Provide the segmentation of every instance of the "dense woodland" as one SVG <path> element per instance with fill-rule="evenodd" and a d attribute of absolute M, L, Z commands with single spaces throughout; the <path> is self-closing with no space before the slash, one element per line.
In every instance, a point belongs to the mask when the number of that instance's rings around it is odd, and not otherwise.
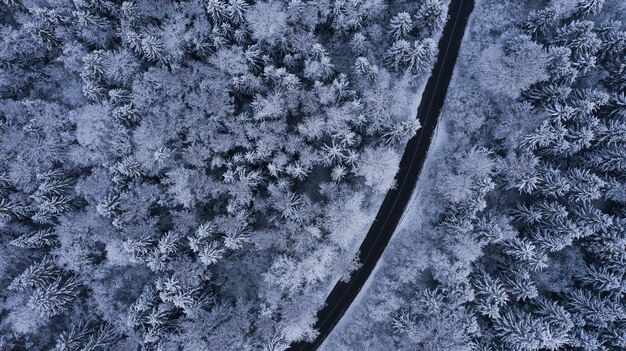
<path fill-rule="evenodd" d="M 576 350 L 593 351 L 626 349 L 626 22 L 626 4 L 620 1 L 603 0 L 502 2 L 495 0 L 478 0 L 470 21 L 442 117 L 442 126 L 429 159 L 417 200 L 418 215 L 399 233 L 386 251 L 380 273 L 373 277 L 372 286 L 326 344 L 326 350 L 466 350 L 487 351 Z"/>
<path fill-rule="evenodd" d="M 403 145 L 420 127 L 414 116 L 414 101 L 436 55 L 436 40 L 446 19 L 447 3 L 440 0 L 401 1 L 285 0 L 123 1 L 111 0 L 0 0 L 0 333 L 0 350 L 286 350 L 290 342 L 315 338 L 315 315 L 333 284 L 359 266 L 354 254 L 384 193 L 393 185 Z M 597 351 L 626 349 L 626 5 L 618 0 L 476 0 L 435 140 L 413 206 L 419 217 L 393 239 L 371 284 L 326 344 L 326 350 L 514 351 L 551 350 Z"/>
<path fill-rule="evenodd" d="M 1 350 L 284 350 L 291 341 L 314 338 L 315 313 L 321 306 L 331 285 L 357 267 L 354 248 L 369 227 L 369 210 L 392 185 L 403 144 L 420 128 L 411 106 L 436 53 L 436 38 L 446 18 L 447 7 L 440 0 L 408 1 L 323 1 L 301 0 L 277 1 L 218 0 L 179 1 L 61 0 L 0 0 L 0 344 Z"/>

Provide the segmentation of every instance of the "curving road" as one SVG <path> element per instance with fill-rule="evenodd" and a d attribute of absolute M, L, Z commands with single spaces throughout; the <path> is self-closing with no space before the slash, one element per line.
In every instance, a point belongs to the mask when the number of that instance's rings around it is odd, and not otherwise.
<path fill-rule="evenodd" d="M 407 143 L 396 178 L 397 184 L 396 188 L 389 190 L 372 225 L 359 249 L 359 256 L 362 266 L 354 272 L 348 282 L 338 282 L 327 298 L 325 306 L 317 314 L 317 322 L 315 327 L 321 334 L 311 343 L 298 342 L 291 345 L 289 350 L 298 351 L 316 350 L 330 333 L 349 307 L 367 280 L 387 245 L 398 224 L 409 201 L 421 170 L 443 104 L 470 13 L 474 5 L 474 0 L 451 0 L 448 11 L 448 18 L 438 45 L 439 53 L 431 75 L 424 90 L 417 114 L 422 127 L 412 139 Z"/>

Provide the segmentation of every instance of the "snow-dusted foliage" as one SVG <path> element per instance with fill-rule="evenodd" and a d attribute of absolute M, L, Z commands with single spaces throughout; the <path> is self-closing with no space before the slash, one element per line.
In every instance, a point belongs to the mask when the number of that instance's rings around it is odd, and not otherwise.
<path fill-rule="evenodd" d="M 190 1 L 106 0 L 0 0 L 0 344 L 2 350 L 281 350 L 292 341 L 314 338 L 315 313 L 322 306 L 327 288 L 359 266 L 352 257 L 371 220 L 367 206 L 376 206 L 384 192 L 391 187 L 402 146 L 418 129 L 410 101 L 435 55 L 434 35 L 445 19 L 445 6 L 438 0 L 421 1 L 197 0 Z"/>
<path fill-rule="evenodd" d="M 625 205 L 626 161 L 625 104 L 626 28 L 623 22 L 626 5 L 621 1 L 517 1 L 477 0 L 442 114 L 443 131 L 430 154 L 415 204 L 409 207 L 418 214 L 407 214 L 407 223 L 384 254 L 383 263 L 369 290 L 327 343 L 326 350 L 382 349 L 389 350 L 622 350 L 626 348 L 626 209 Z"/>

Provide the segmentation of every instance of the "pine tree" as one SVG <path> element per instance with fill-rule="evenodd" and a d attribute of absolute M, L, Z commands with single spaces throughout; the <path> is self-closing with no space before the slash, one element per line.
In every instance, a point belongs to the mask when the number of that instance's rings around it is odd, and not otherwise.
<path fill-rule="evenodd" d="M 569 85 L 561 84 L 547 84 L 545 85 L 540 85 L 536 87 L 532 87 L 522 93 L 522 96 L 527 99 L 536 104 L 546 105 L 550 105 L 558 103 L 565 104 L 572 90 Z"/>
<path fill-rule="evenodd" d="M 450 232 L 457 233 L 461 234 L 468 233 L 474 230 L 474 224 L 469 216 L 462 214 L 454 213 L 447 214 L 442 223 L 443 228 Z"/>
<path fill-rule="evenodd" d="M 598 332 L 594 331 L 587 331 L 581 327 L 577 328 L 575 333 L 576 335 L 572 343 L 573 346 L 578 347 L 584 350 L 601 350 L 605 348 L 605 342 L 601 340 L 601 337 Z"/>
<path fill-rule="evenodd" d="M 206 265 L 212 265 L 217 263 L 223 256 L 225 250 L 221 248 L 219 244 L 215 241 L 210 241 L 207 245 L 203 246 L 201 250 L 198 255 L 199 259 Z"/>
<path fill-rule="evenodd" d="M 579 72 L 577 70 L 573 65 L 571 61 L 572 52 L 569 48 L 561 46 L 553 46 L 548 49 L 549 60 L 546 68 L 550 76 L 550 81 L 563 86 L 567 87 L 573 83 L 577 77 Z"/>
<path fill-rule="evenodd" d="M 35 197 L 40 198 L 40 197 L 53 195 L 60 196 L 68 193 L 71 189 L 72 182 L 70 180 L 61 178 L 54 178 L 52 179 L 45 179 L 39 186 L 37 190 L 33 195 Z"/>
<path fill-rule="evenodd" d="M 363 57 L 358 57 L 354 65 L 354 70 L 356 75 L 365 77 L 371 80 L 375 78 L 379 71 L 378 67 L 376 65 L 372 65 L 367 58 Z"/>
<path fill-rule="evenodd" d="M 421 41 L 414 41 L 413 48 L 410 52 L 406 60 L 408 64 L 410 69 L 415 73 L 419 73 L 426 69 L 427 64 L 430 64 L 434 57 L 436 52 L 436 43 L 431 38 L 427 38 Z"/>
<path fill-rule="evenodd" d="M 407 41 L 403 39 L 399 39 L 401 40 L 394 41 L 391 48 L 387 51 L 386 61 L 393 69 L 398 70 L 406 63 L 410 54 L 412 50 L 411 44 Z"/>
<path fill-rule="evenodd" d="M 506 189 L 517 189 L 518 192 L 530 194 L 537 188 L 539 180 L 539 176 L 537 171 L 537 167 L 539 163 L 539 159 L 535 156 L 534 156 L 530 150 L 523 150 L 520 155 L 510 155 L 507 159 L 507 165 L 506 169 L 508 176 L 506 180 L 507 184 Z"/>
<path fill-rule="evenodd" d="M 568 129 L 565 138 L 567 141 L 568 147 L 562 155 L 567 157 L 571 157 L 575 155 L 581 151 L 581 150 L 588 149 L 596 139 L 596 135 L 594 130 L 590 127 L 584 126 L 575 126 L 572 128 Z"/>
<path fill-rule="evenodd" d="M 88 323 L 78 322 L 80 323 L 72 325 L 70 329 L 62 333 L 57 339 L 55 347 L 52 351 L 76 351 L 81 350 L 91 331 Z"/>
<path fill-rule="evenodd" d="M 171 256 L 178 252 L 179 248 L 178 245 L 178 241 L 182 235 L 176 231 L 169 231 L 159 239 L 156 249 L 162 254 L 167 256 Z"/>
<path fill-rule="evenodd" d="M 570 101 L 573 107 L 575 107 L 577 113 L 573 115 L 580 123 L 597 125 L 597 120 L 590 116 L 608 104 L 610 100 L 610 95 L 603 91 L 596 89 L 587 88 L 583 89 L 576 89 Z"/>
<path fill-rule="evenodd" d="M 203 299 L 201 297 L 201 289 L 197 287 L 192 287 L 186 286 L 178 279 L 173 276 L 166 278 L 157 280 L 157 288 L 159 291 L 159 296 L 162 301 L 167 303 L 171 303 L 175 306 L 183 310 L 186 314 L 190 314 L 195 309 L 199 307 L 203 303 Z"/>
<path fill-rule="evenodd" d="M 390 23 L 390 34 L 394 40 L 405 39 L 410 31 L 413 29 L 413 23 L 410 14 L 406 12 L 401 12 L 391 18 Z"/>
<path fill-rule="evenodd" d="M 577 219 L 577 224 L 584 228 L 586 228 L 592 232 L 597 232 L 606 230 L 609 227 L 613 225 L 614 221 L 614 217 L 610 215 L 604 213 L 589 203 L 585 203 L 573 207 L 574 211 L 573 212 Z"/>
<path fill-rule="evenodd" d="M 338 101 L 343 101 L 350 100 L 350 98 L 355 97 L 356 91 L 350 89 L 350 83 L 346 74 L 341 72 L 332 82 L 332 86 L 335 91 L 336 96 Z"/>
<path fill-rule="evenodd" d="M 562 235 L 571 236 L 572 239 L 579 239 L 585 237 L 589 235 L 584 227 L 579 224 L 581 223 L 568 219 L 556 219 L 558 220 L 551 221 L 545 226 L 539 227 L 542 229 L 546 229 L 551 230 Z"/>
<path fill-rule="evenodd" d="M 613 172 L 622 173 L 626 172 L 626 149 L 604 145 L 596 150 L 587 152 L 581 156 L 584 165 L 595 168 L 603 172 Z"/>
<path fill-rule="evenodd" d="M 148 268 L 154 272 L 163 272 L 168 268 L 168 264 L 170 260 L 170 256 L 156 249 L 150 251 L 145 259 L 145 263 Z"/>
<path fill-rule="evenodd" d="M 10 8 L 15 10 L 18 11 L 26 11 L 26 9 L 22 3 L 21 0 L 2 0 L 3 4 Z"/>
<path fill-rule="evenodd" d="M 301 221 L 299 210 L 303 203 L 303 197 L 290 191 L 282 193 L 277 197 L 277 201 L 273 206 L 280 212 L 281 218 L 286 219 L 291 219 L 297 222 Z"/>
<path fill-rule="evenodd" d="M 545 252 L 558 252 L 568 246 L 572 245 L 573 239 L 576 235 L 572 235 L 572 232 L 567 231 L 565 232 L 554 231 L 546 229 L 538 229 L 532 232 L 532 238 L 539 248 L 541 250 Z"/>
<path fill-rule="evenodd" d="M 520 350 L 538 350 L 544 346 L 544 338 L 549 335 L 549 330 L 546 325 L 526 312 L 519 309 L 509 309 L 500 317 L 495 322 L 495 327 L 497 334 L 511 349 Z"/>
<path fill-rule="evenodd" d="M 492 218 L 484 217 L 480 217 L 476 223 L 475 227 L 478 238 L 484 242 L 489 243 L 499 242 L 502 238 L 503 231 L 500 225 Z"/>
<path fill-rule="evenodd" d="M 161 40 L 157 37 L 153 35 L 142 35 L 140 40 L 141 50 L 142 55 L 146 60 L 156 62 L 165 62 L 167 59 L 166 53 Z"/>
<path fill-rule="evenodd" d="M 208 221 L 201 224 L 198 228 L 195 233 L 198 238 L 208 238 L 210 237 L 216 232 L 217 228 L 216 224 L 212 221 Z"/>
<path fill-rule="evenodd" d="M 522 27 L 526 32 L 536 38 L 538 35 L 545 36 L 548 32 L 548 27 L 555 21 L 556 15 L 556 9 L 553 7 L 547 7 L 540 10 L 535 10 L 531 11 L 527 19 L 523 22 Z"/>
<path fill-rule="evenodd" d="M 387 144 L 394 145 L 402 141 L 407 141 L 410 137 L 414 136 L 421 126 L 418 119 L 414 119 L 397 123 L 391 126 L 388 130 L 383 133 L 383 137 L 384 137 Z"/>
<path fill-rule="evenodd" d="M 392 327 L 395 332 L 399 334 L 412 333 L 416 332 L 417 325 L 414 319 L 409 312 L 403 311 L 405 310 L 400 310 L 396 315 L 392 317 Z"/>
<path fill-rule="evenodd" d="M 538 295 L 538 290 L 530 276 L 530 274 L 526 271 L 521 270 L 519 271 L 512 271 L 506 275 L 505 282 L 508 287 L 508 291 L 514 296 L 517 301 L 527 300 L 536 298 Z"/>
<path fill-rule="evenodd" d="M 543 217 L 542 215 L 542 211 L 537 207 L 533 204 L 527 205 L 522 203 L 518 203 L 516 209 L 514 209 L 512 213 L 515 220 L 525 225 L 530 225 L 535 224 L 541 221 Z"/>
<path fill-rule="evenodd" d="M 509 299 L 505 289 L 498 278 L 493 278 L 487 273 L 483 271 L 479 271 L 472 279 L 472 284 L 476 292 L 476 299 L 475 301 L 478 312 L 493 319 L 500 317 L 500 308 L 505 305 Z"/>
<path fill-rule="evenodd" d="M 594 22 L 590 21 L 580 21 L 576 20 L 558 29 L 555 38 L 556 43 L 563 44 L 570 48 L 575 53 L 583 52 L 596 53 L 601 42 L 593 32 Z"/>
<path fill-rule="evenodd" d="M 550 145 L 553 141 L 557 139 L 558 135 L 554 127 L 546 121 L 541 124 L 541 126 L 532 133 L 528 135 L 524 138 L 522 142 L 522 146 L 525 146 L 532 150 L 539 148 L 544 148 Z"/>
<path fill-rule="evenodd" d="M 426 29 L 429 36 L 436 31 L 440 30 L 443 26 L 446 19 L 446 8 L 444 4 L 439 0 L 427 0 L 422 2 L 417 13 L 416 18 L 416 23 L 422 28 Z"/>
<path fill-rule="evenodd" d="M 419 315 L 435 315 L 439 313 L 447 306 L 445 300 L 444 294 L 440 290 L 436 289 L 427 289 L 418 295 L 417 303 L 418 311 Z"/>
<path fill-rule="evenodd" d="M 583 275 L 579 277 L 582 282 L 600 291 L 604 291 L 608 292 L 613 291 L 620 291 L 623 285 L 623 274 L 612 271 L 604 266 L 597 267 L 592 265 L 588 265 Z"/>
<path fill-rule="evenodd" d="M 596 53 L 591 52 L 587 51 L 581 51 L 576 54 L 572 63 L 572 66 L 576 68 L 580 73 L 584 74 L 595 68 L 597 64 Z"/>
<path fill-rule="evenodd" d="M 22 235 L 15 239 L 10 242 L 11 245 L 22 248 L 32 248 L 30 249 L 43 248 L 53 246 L 57 244 L 56 235 L 53 230 L 49 229 L 44 229 L 27 233 Z"/>
<path fill-rule="evenodd" d="M 0 173 L 0 196 L 6 196 L 9 192 L 9 190 L 12 186 L 13 185 L 8 176 L 6 173 Z"/>
<path fill-rule="evenodd" d="M 16 290 L 20 291 L 32 288 L 39 288 L 44 287 L 52 282 L 63 274 L 63 271 L 57 266 L 55 261 L 52 257 L 46 256 L 41 261 L 30 266 L 22 273 L 12 281 L 8 287 L 9 290 Z"/>
<path fill-rule="evenodd" d="M 598 125 L 598 141 L 605 145 L 617 147 L 626 144 L 626 123 L 615 120 L 609 120 L 604 124 Z M 611 114 L 615 114 L 618 118 L 626 119 L 626 100 L 625 105 L 623 112 L 619 112 L 622 110 L 614 109 L 611 112 Z"/>
<path fill-rule="evenodd" d="M 236 23 L 245 23 L 245 12 L 249 9 L 249 5 L 247 4 L 245 0 L 231 0 L 228 5 L 227 9 L 230 20 Z M 208 5 L 207 10 L 208 12 Z"/>
<path fill-rule="evenodd" d="M 329 146 L 327 143 L 322 146 L 323 155 L 322 164 L 329 166 L 340 162 L 344 158 L 344 154 L 346 149 L 342 143 L 336 142 L 334 139 Z"/>
<path fill-rule="evenodd" d="M 549 328 L 543 333 L 542 338 L 542 348 L 552 351 L 555 351 L 563 349 L 563 347 L 567 346 L 571 344 L 571 337 L 567 333 L 560 330 L 553 330 Z"/>
<path fill-rule="evenodd" d="M 611 46 L 616 45 L 620 48 L 616 51 L 610 53 L 616 53 L 621 52 L 624 47 L 619 43 L 613 41 L 620 41 L 620 42 L 624 39 L 623 36 L 624 33 L 622 27 L 622 21 L 609 18 L 601 22 L 597 27 L 597 31 L 599 34 L 605 45 L 609 45 Z"/>
<path fill-rule="evenodd" d="M 626 240 L 626 221 L 617 217 L 612 226 L 608 227 L 607 229 L 589 237 L 589 245 L 585 248 L 592 253 L 608 268 L 623 269 L 624 263 L 626 260 L 626 252 L 623 248 L 623 244 Z"/>
<path fill-rule="evenodd" d="M 62 313 L 68 306 L 78 295 L 80 287 L 79 283 L 73 277 L 68 279 L 63 280 L 59 277 L 53 282 L 45 286 L 39 287 L 33 293 L 28 302 L 28 306 L 44 316 L 49 317 Z"/>
<path fill-rule="evenodd" d="M 281 335 L 277 334 L 272 337 L 267 341 L 263 343 L 262 347 L 262 351 L 285 351 L 289 348 L 289 344 L 285 342 L 284 337 Z"/>
<path fill-rule="evenodd" d="M 543 252 L 539 251 L 533 243 L 525 239 L 516 238 L 512 240 L 503 241 L 504 251 L 506 254 L 514 258 L 517 262 L 531 271 L 538 271 L 547 267 L 547 255 Z"/>
<path fill-rule="evenodd" d="M 289 164 L 285 167 L 285 172 L 294 178 L 300 181 L 302 181 L 307 178 L 311 170 L 307 168 L 302 165 L 299 161 L 296 161 Z"/>
<path fill-rule="evenodd" d="M 621 182 L 614 178 L 609 178 L 606 187 L 605 197 L 614 201 L 622 203 L 626 203 L 626 183 Z"/>
<path fill-rule="evenodd" d="M 92 81 L 93 82 L 99 82 L 104 75 L 104 50 L 97 50 L 85 55 L 82 59 L 84 64 L 83 66 L 83 70 L 81 73 L 81 77 L 84 82 Z"/>
<path fill-rule="evenodd" d="M 140 177 L 143 173 L 141 170 L 141 164 L 133 159 L 132 157 L 124 157 L 123 159 L 117 162 L 110 168 L 114 175 L 119 175 L 127 178 Z"/>
<path fill-rule="evenodd" d="M 227 230 L 224 234 L 224 246 L 229 249 L 233 250 L 237 250 L 241 249 L 246 242 L 249 242 L 249 238 L 250 234 L 245 227 L 239 227 L 233 228 Z"/>
<path fill-rule="evenodd" d="M 313 59 L 319 60 L 323 57 L 327 57 L 328 53 L 322 44 L 316 43 L 314 44 L 313 44 L 310 50 L 310 54 Z"/>
<path fill-rule="evenodd" d="M 128 318 L 127 325 L 132 328 L 137 328 L 141 327 L 145 323 L 147 323 L 147 319 L 150 312 L 152 310 L 158 305 L 158 294 L 156 290 L 151 286 L 145 285 L 141 294 L 134 303 L 130 306 Z"/>
<path fill-rule="evenodd" d="M 29 211 L 27 207 L 19 204 L 17 204 L 6 198 L 0 198 L 0 219 L 9 219 L 13 217 L 20 219 L 24 218 L 28 216 Z"/>
<path fill-rule="evenodd" d="M 106 93 L 106 89 L 99 83 L 91 80 L 85 80 L 83 84 L 82 91 L 86 98 L 95 102 L 102 101 L 104 98 Z"/>
<path fill-rule="evenodd" d="M 129 91 L 125 89 L 123 89 L 115 88 L 108 91 L 109 99 L 109 101 L 115 106 L 121 106 L 127 104 L 131 102 L 131 95 Z"/>
<path fill-rule="evenodd" d="M 128 103 L 114 108 L 112 111 L 113 118 L 119 122 L 126 125 L 132 125 L 137 123 L 141 121 L 141 118 L 138 110 L 134 108 L 133 103 Z"/>
<path fill-rule="evenodd" d="M 570 331 L 575 325 L 571 314 L 556 301 L 548 299 L 544 297 L 540 297 L 537 299 L 533 300 L 533 304 L 536 306 L 533 312 L 540 316 L 554 329 L 562 330 L 564 332 Z"/>
<path fill-rule="evenodd" d="M 98 16 L 83 10 L 72 11 L 72 15 L 76 18 L 76 23 L 84 27 L 93 27 L 101 29 L 106 29 L 109 23 L 105 18 Z"/>
<path fill-rule="evenodd" d="M 579 18 L 589 14 L 598 14 L 602 9 L 604 4 L 604 0 L 579 0 L 576 6 L 574 13 L 572 14 L 572 18 Z"/>
<path fill-rule="evenodd" d="M 601 296 L 589 290 L 577 289 L 567 292 L 567 299 L 565 299 L 567 306 L 572 314 L 580 316 L 590 323 L 603 328 L 607 324 L 626 317 L 626 312 L 621 304 L 617 302 Z"/>
<path fill-rule="evenodd" d="M 567 173 L 567 177 L 571 180 L 569 182 L 571 185 L 571 193 L 570 198 L 578 202 L 590 202 L 599 199 L 602 195 L 602 191 L 606 185 L 606 184 L 601 178 L 594 174 L 589 172 L 589 170 L 582 170 L 578 168 L 570 168 Z"/>
<path fill-rule="evenodd" d="M 42 225 L 51 225 L 55 224 L 54 220 L 54 216 L 50 213 L 39 210 L 30 217 L 34 221 L 32 222 Z"/>
<path fill-rule="evenodd" d="M 81 350 L 89 351 L 93 351 L 105 349 L 109 348 L 116 342 L 121 339 L 121 335 L 119 333 L 112 325 L 108 323 L 104 323 L 92 334 L 88 338 L 86 343 Z"/>
<path fill-rule="evenodd" d="M 56 28 L 65 26 L 63 25 L 67 23 L 67 18 L 54 9 L 49 9 L 37 8 L 32 11 L 34 19 L 35 20 L 25 23 L 22 27 L 27 33 L 31 35 L 34 40 L 41 45 L 50 50 L 60 47 L 63 41 L 56 29 Z"/>
<path fill-rule="evenodd" d="M 123 246 L 124 250 L 132 255 L 133 259 L 138 262 L 145 262 L 145 261 L 153 248 L 154 242 L 150 237 L 144 237 L 146 238 L 134 239 L 129 239 L 123 242 Z"/>
<path fill-rule="evenodd" d="M 213 23 L 217 25 L 229 17 L 229 9 L 227 5 L 221 0 L 207 0 L 205 7 L 206 11 Z M 230 8 L 232 9 L 233 4 Z M 241 8 L 241 6 L 238 7 Z"/>
<path fill-rule="evenodd" d="M 352 39 L 351 38 L 350 44 L 352 49 L 356 54 L 361 55 L 365 53 L 367 48 L 367 38 L 361 33 L 356 33 Z"/>
<path fill-rule="evenodd" d="M 542 193 L 546 196 L 554 198 L 562 197 L 570 191 L 571 185 L 567 177 L 564 176 L 561 171 L 548 167 L 539 172 L 540 177 L 539 180 L 540 180 L 538 185 L 537 190 Z"/>
<path fill-rule="evenodd" d="M 89 323 L 81 323 L 72 325 L 71 329 L 62 333 L 57 340 L 55 347 L 52 351 L 88 351 L 105 350 L 109 348 L 122 337 L 110 323 L 104 323 L 99 326 Z"/>
<path fill-rule="evenodd" d="M 347 169 L 342 165 L 337 165 L 332 169 L 331 174 L 331 179 L 336 182 L 339 182 L 343 180 L 347 174 Z"/>
<path fill-rule="evenodd" d="M 542 215 L 542 218 L 546 219 L 552 222 L 555 222 L 559 220 L 566 220 L 569 214 L 566 207 L 557 202 L 553 201 L 543 201 L 538 204 L 538 208 Z"/>
<path fill-rule="evenodd" d="M 105 198 L 96 205 L 96 210 L 102 217 L 107 218 L 113 218 L 117 216 L 120 212 L 121 208 L 121 204 L 119 196 L 111 193 Z"/>
<path fill-rule="evenodd" d="M 54 215 L 58 215 L 67 212 L 72 208 L 69 202 L 69 198 L 63 195 L 57 196 L 51 195 L 53 196 L 42 196 L 38 205 L 40 210 L 45 213 L 48 213 Z"/>

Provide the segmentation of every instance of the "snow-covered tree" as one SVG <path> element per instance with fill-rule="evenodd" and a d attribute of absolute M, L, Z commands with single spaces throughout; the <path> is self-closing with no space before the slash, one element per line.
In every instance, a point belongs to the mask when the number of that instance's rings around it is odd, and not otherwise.
<path fill-rule="evenodd" d="M 66 279 L 58 278 L 51 283 L 47 285 L 39 287 L 32 294 L 28 302 L 28 306 L 43 316 L 51 317 L 61 313 L 67 309 L 72 301 L 76 299 L 78 295 L 80 287 L 80 284 L 73 278 Z"/>
<path fill-rule="evenodd" d="M 366 184 L 372 187 L 379 193 L 384 193 L 392 187 L 396 185 L 395 176 L 397 172 L 399 161 L 399 155 L 392 149 L 384 147 L 373 149 L 367 149 L 362 153 L 356 169 L 356 174 L 364 177 Z"/>
<path fill-rule="evenodd" d="M 422 2 L 417 13 L 416 18 L 417 25 L 422 28 L 426 29 L 427 33 L 430 35 L 435 32 L 441 30 L 445 22 L 447 13 L 447 9 L 444 3 L 439 0 L 427 0 Z"/>
<path fill-rule="evenodd" d="M 390 23 L 390 34 L 395 40 L 402 39 L 406 38 L 408 34 L 412 29 L 414 25 L 410 14 L 406 12 L 401 12 L 391 18 Z"/>

